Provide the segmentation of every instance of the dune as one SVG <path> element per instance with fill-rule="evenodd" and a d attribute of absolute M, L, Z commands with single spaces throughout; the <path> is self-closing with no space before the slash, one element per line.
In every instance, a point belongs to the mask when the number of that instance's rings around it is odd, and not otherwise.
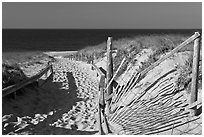
<path fill-rule="evenodd" d="M 175 135 L 184 135 L 189 134 L 198 135 L 202 134 L 202 110 L 201 112 L 202 104 L 202 99 L 201 86 L 198 90 L 198 111 L 196 116 L 191 116 L 188 111 L 185 117 L 178 117 L 177 121 L 169 116 L 177 114 L 177 115 L 184 110 L 189 111 L 190 101 L 190 94 L 185 87 L 179 87 L 178 80 L 180 76 L 182 67 L 187 67 L 186 62 L 190 60 L 191 51 L 185 51 L 176 53 L 171 57 L 162 62 L 158 65 L 147 72 L 145 76 L 141 78 L 138 82 L 133 83 L 138 80 L 133 80 L 128 89 L 126 88 L 119 93 L 120 89 L 119 90 L 115 90 L 112 99 L 112 103 L 110 108 L 113 113 L 109 117 L 109 124 L 112 130 L 115 134 L 124 135 L 142 134 Z M 149 56 L 154 52 L 150 49 L 143 49 L 140 53 L 135 56 L 136 64 L 129 63 L 126 70 L 115 80 L 121 85 L 126 85 L 133 75 L 138 73 L 144 62 L 148 60 Z M 106 58 L 104 57 L 96 63 L 97 66 L 106 69 Z M 185 124 L 174 127 L 170 126 L 173 119 L 175 123 L 185 123 Z M 169 107 L 172 108 L 165 112 L 164 110 Z M 136 77 L 139 75 L 135 75 L 135 79 Z M 165 55 L 163 54 L 160 58 Z M 157 130 L 160 128 L 161 131 Z M 160 127 L 158 126 L 160 123 Z"/>
<path fill-rule="evenodd" d="M 97 107 L 98 89 L 99 83 L 96 72 L 91 69 L 92 65 L 81 61 L 76 61 L 63 58 L 61 53 L 54 52 L 48 55 L 56 57 L 57 61 L 53 63 L 53 67 L 54 73 L 46 79 L 43 78 L 39 80 L 40 86 L 34 83 L 26 87 L 17 93 L 17 97 L 15 100 L 9 97 L 10 96 L 3 98 L 2 112 L 3 116 L 2 121 L 3 134 L 16 134 L 53 135 L 94 135 L 98 134 L 97 112 L 98 113 Z M 175 68 L 179 65 L 184 65 L 189 56 L 190 53 L 186 52 L 181 52 L 176 54 L 172 57 L 166 60 L 148 72 L 146 76 L 138 83 L 139 86 L 134 87 L 133 93 L 139 93 L 156 81 L 155 80 L 159 79 L 158 84 L 162 85 L 162 81 L 175 85 L 180 72 Z M 128 82 L 132 75 L 137 71 L 153 52 L 151 49 L 144 49 L 134 58 L 138 61 L 133 65 L 130 63 L 124 73 L 115 80 L 122 85 Z M 200 117 L 199 119 L 179 127 L 175 130 L 174 134 L 198 134 L 202 133 L 202 120 Z M 182 102 L 181 104 L 189 103 L 189 95 L 186 90 L 184 90 L 171 98 L 176 98 L 181 95 L 180 101 Z M 133 97 L 137 99 L 137 95 L 130 94 L 124 95 L 124 99 L 119 101 L 119 105 L 124 105 L 129 103 Z M 152 88 L 140 99 L 147 100 L 158 95 L 158 92 Z M 106 57 L 94 61 L 97 66 L 106 69 Z M 27 72 L 31 74 L 31 70 L 39 70 L 42 66 L 29 67 Z M 201 89 L 199 89 L 199 96 L 198 101 L 202 103 L 201 93 Z M 158 133 L 161 134 L 171 134 L 172 130 L 167 130 L 169 131 Z M 115 126 L 115 128 L 121 128 L 116 125 L 110 121 L 111 126 Z M 187 121 L 183 117 L 182 121 Z M 145 117 L 148 119 L 149 114 Z M 153 85 L 157 87 L 157 84 Z M 174 111 L 178 111 L 175 108 Z M 188 130 L 188 133 L 184 132 Z"/>

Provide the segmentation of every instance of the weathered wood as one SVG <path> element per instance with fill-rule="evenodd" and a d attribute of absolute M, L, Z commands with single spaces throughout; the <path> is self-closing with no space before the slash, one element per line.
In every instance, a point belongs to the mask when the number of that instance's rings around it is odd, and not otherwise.
<path fill-rule="evenodd" d="M 48 71 L 47 69 L 47 73 L 46 71 L 44 79 L 39 79 L 37 80 L 38 86 L 43 86 L 49 79 L 52 75 L 53 71 L 52 73 L 52 65 Z M 42 77 L 43 77 L 43 76 L 42 75 Z"/>
<path fill-rule="evenodd" d="M 107 44 L 107 75 L 106 84 L 107 86 L 113 76 L 113 67 L 112 52 L 112 37 L 108 37 Z M 109 87 L 108 85 L 108 87 L 106 91 L 108 97 L 113 91 L 113 87 L 111 82 Z M 107 103 L 106 107 L 107 105 L 107 108 L 110 108 L 109 107 L 111 100 L 108 100 Z M 107 116 L 109 113 L 109 109 L 108 109 L 107 110 Z"/>
<path fill-rule="evenodd" d="M 53 72 L 53 66 L 51 64 L 51 75 Z"/>
<path fill-rule="evenodd" d="M 141 76 L 143 76 L 148 72 L 158 65 L 165 60 L 171 56 L 175 53 L 179 51 L 180 49 L 184 47 L 188 44 L 194 40 L 201 35 L 198 33 L 196 33 L 193 35 L 185 41 L 175 48 L 169 53 L 157 61 L 153 64 L 151 65 L 147 68 L 141 72 Z"/>
<path fill-rule="evenodd" d="M 192 72 L 192 77 L 191 90 L 191 94 L 190 103 L 192 104 L 197 101 L 198 91 L 198 81 L 199 71 L 199 67 L 200 51 L 200 38 L 199 36 L 196 40 L 195 38 L 194 45 L 193 59 Z M 196 106 L 192 108 L 191 114 L 194 115 L 196 114 L 197 107 Z M 199 35 L 199 34 L 197 31 L 195 34 Z"/>
<path fill-rule="evenodd" d="M 98 96 L 99 94 L 98 103 L 98 121 L 99 135 L 103 134 L 102 133 L 102 126 L 101 113 L 100 100 L 100 93 L 101 95 L 100 91 L 101 92 L 99 88 L 99 92 Z"/>
<path fill-rule="evenodd" d="M 6 97 L 5 96 L 10 94 L 26 86 L 27 85 L 32 83 L 38 79 L 48 71 L 51 67 L 51 65 L 48 66 L 36 75 L 30 78 L 18 83 L 14 85 L 9 86 L 3 89 L 2 92 L 2 97 Z"/>
<path fill-rule="evenodd" d="M 185 123 L 175 123 L 184 117 L 187 117 L 190 111 L 189 109 L 196 109 L 198 103 L 199 105 L 202 103 L 197 101 L 197 97 L 198 81 L 199 63 L 200 53 L 200 33 L 195 33 L 195 34 L 182 43 L 168 54 L 163 57 L 152 65 L 141 72 L 141 77 L 147 75 L 145 74 L 158 65 L 163 61 L 170 57 L 181 49 L 194 40 L 194 50 L 193 71 L 194 71 L 192 79 L 195 78 L 194 85 L 191 85 L 192 90 L 191 103 L 189 106 L 185 99 L 180 100 L 180 96 L 174 98 L 175 88 L 172 82 L 165 85 L 161 84 L 157 85 L 158 88 L 153 87 L 158 83 L 158 80 L 161 80 L 161 77 L 157 80 L 149 85 L 148 87 L 144 89 L 139 93 L 137 98 L 134 98 L 132 102 L 123 108 L 118 105 L 115 112 L 111 116 L 108 121 L 110 122 L 122 125 L 124 129 L 120 130 L 127 131 L 132 131 L 129 133 L 133 134 L 137 133 L 137 129 L 140 129 L 140 125 L 142 125 L 141 128 L 142 128 L 140 134 L 148 133 L 148 134 L 153 132 L 156 133 L 158 129 L 158 133 L 163 131 L 172 129 L 179 126 Z M 125 100 L 126 93 L 128 93 L 130 89 L 134 88 L 136 86 L 132 86 L 136 80 L 134 78 L 130 80 L 129 84 L 126 85 L 124 89 L 119 91 L 124 91 L 124 96 L 119 96 L 121 94 L 115 94 L 120 97 Z M 154 100 L 144 101 L 143 97 L 150 89 L 154 90 L 158 90 L 158 95 L 151 98 Z M 175 69 L 174 69 L 162 76 L 163 77 L 175 71 Z M 115 96 L 113 93 L 106 98 L 107 100 Z M 175 107 L 180 110 L 175 111 Z M 158 124 L 158 123 L 160 123 L 160 126 L 154 126 Z M 175 101 L 172 101 L 173 97 Z M 154 129 L 151 127 L 157 127 Z M 194 89 L 194 93 L 192 93 L 193 91 Z M 120 100 L 117 102 L 121 102 Z M 191 121 L 187 121 L 186 123 Z M 149 116 L 149 118 L 146 117 Z"/>
<path fill-rule="evenodd" d="M 139 81 L 140 77 L 140 73 L 135 73 L 132 78 L 132 79 L 129 80 L 129 81 L 124 87 L 122 91 L 119 91 L 122 93 L 118 94 L 118 100 L 116 101 L 119 101 L 121 97 L 122 99 L 123 97 L 129 90 L 127 89 L 132 89 L 136 82 L 137 83 Z M 128 84 L 129 82 L 133 83 L 129 85 Z"/>
<path fill-rule="evenodd" d="M 103 72 L 94 64 L 91 65 L 97 70 L 97 72 L 100 76 L 104 75 L 105 76 Z"/>
<path fill-rule="evenodd" d="M 111 94 L 105 98 L 106 101 L 111 99 L 114 95 L 113 93 Z"/>
<path fill-rule="evenodd" d="M 106 117 L 105 113 L 103 113 L 104 123 L 104 124 L 103 128 L 105 133 L 108 134 L 113 132 L 111 131 L 109 126 L 110 126 L 108 123 L 107 117 Z"/>
<path fill-rule="evenodd" d="M 109 82 L 106 87 L 105 92 L 107 90 L 112 83 L 115 78 L 117 75 L 119 71 L 126 59 L 125 57 L 121 62 L 121 63 L 118 68 L 114 75 Z"/>
<path fill-rule="evenodd" d="M 112 82 L 112 86 L 115 88 L 118 88 L 116 87 L 121 85 L 117 84 L 119 83 L 115 81 L 117 80 L 113 80 Z M 105 75 L 106 78 L 106 70 L 105 70 L 101 67 L 98 68 L 102 71 L 101 72 Z"/>
<path fill-rule="evenodd" d="M 104 135 L 103 129 L 102 126 L 102 120 L 101 120 L 103 113 L 102 112 L 102 108 L 104 111 L 105 106 L 104 93 L 105 80 L 105 76 L 103 75 L 101 75 L 99 85 L 99 90 L 98 105 L 98 119 L 99 133 L 100 135 Z M 100 71 L 99 73 L 101 73 Z M 106 124 L 105 125 L 106 127 Z"/>
<path fill-rule="evenodd" d="M 99 102 L 102 107 L 106 106 L 105 105 L 104 94 L 105 80 L 105 76 L 103 74 L 100 79 L 99 86 L 99 93 L 100 91 Z"/>
<path fill-rule="evenodd" d="M 97 74 L 101 75 L 100 76 L 104 75 L 106 79 L 106 72 L 102 67 L 98 68 L 95 64 L 92 64 L 93 68 L 93 69 L 97 70 Z M 118 86 L 120 86 L 114 79 L 112 82 L 112 86 L 115 88 Z"/>

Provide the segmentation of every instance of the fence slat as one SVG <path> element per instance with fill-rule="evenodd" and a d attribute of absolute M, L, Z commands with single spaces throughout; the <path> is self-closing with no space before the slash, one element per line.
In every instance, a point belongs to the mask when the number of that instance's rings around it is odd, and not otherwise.
<path fill-rule="evenodd" d="M 101 75 L 99 85 L 99 92 L 98 96 L 99 94 L 98 103 L 98 121 L 99 131 L 99 135 L 103 135 L 104 133 L 102 127 L 102 119 L 101 121 L 102 116 L 102 112 L 101 112 L 104 107 L 105 104 L 103 95 L 105 83 L 105 76 L 103 75 Z"/>
<path fill-rule="evenodd" d="M 107 75 L 106 84 L 107 86 L 113 76 L 113 67 L 112 52 L 112 37 L 108 37 L 107 44 Z M 108 97 L 113 91 L 113 87 L 111 83 L 109 87 L 108 85 L 107 92 L 106 91 L 107 95 Z M 111 100 L 108 100 L 107 103 L 106 107 L 107 105 L 107 108 L 110 108 L 109 107 Z M 108 109 L 107 110 L 107 116 L 109 113 L 109 109 Z"/>
<path fill-rule="evenodd" d="M 48 65 L 48 66 L 36 75 L 30 78 L 18 83 L 14 85 L 9 86 L 3 89 L 2 92 L 2 97 L 6 97 L 5 96 L 10 94 L 20 89 L 29 84 L 30 84 L 38 79 L 43 75 L 50 69 L 52 65 Z"/>
<path fill-rule="evenodd" d="M 98 74 L 102 76 L 103 74 L 105 76 L 101 70 L 94 64 L 92 64 L 95 69 L 97 70 Z"/>
<path fill-rule="evenodd" d="M 192 70 L 192 77 L 191 90 L 191 94 L 190 103 L 192 104 L 197 101 L 198 91 L 198 81 L 199 71 L 199 67 L 200 51 L 200 38 L 199 36 L 196 40 L 195 38 L 194 45 L 193 61 Z M 194 108 L 193 106 L 191 113 L 192 115 L 196 115 L 197 106 L 195 106 Z"/>
<path fill-rule="evenodd" d="M 117 75 L 119 71 L 126 59 L 125 57 L 121 62 L 121 63 L 118 68 L 114 75 L 109 82 L 106 87 L 105 92 L 107 90 L 112 83 L 115 78 Z"/>

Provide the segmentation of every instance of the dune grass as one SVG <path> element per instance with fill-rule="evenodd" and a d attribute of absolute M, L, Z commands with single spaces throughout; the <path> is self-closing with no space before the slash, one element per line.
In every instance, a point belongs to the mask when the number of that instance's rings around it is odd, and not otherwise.
<path fill-rule="evenodd" d="M 142 65 L 139 69 L 138 71 L 140 72 L 151 65 L 159 59 L 161 55 L 165 54 L 165 53 L 169 52 L 187 39 L 192 35 L 171 34 L 166 35 L 168 34 L 161 35 L 157 34 L 159 35 L 148 35 L 138 36 L 130 38 L 125 38 L 114 40 L 114 37 L 113 40 L 113 50 L 117 50 L 116 55 L 113 61 L 114 68 L 114 72 L 116 71 L 120 64 L 123 58 L 126 57 L 126 61 L 119 72 L 118 77 L 127 69 L 128 65 L 133 64 L 133 66 L 136 62 L 134 57 L 144 49 L 152 49 L 153 53 L 153 54 L 149 56 L 148 60 L 142 63 Z M 100 44 L 95 46 L 91 46 L 81 50 L 76 53 L 75 56 L 76 57 L 80 55 L 89 56 L 93 56 L 95 60 L 96 59 L 104 57 L 106 52 L 106 43 L 104 40 L 104 42 Z M 183 85 L 189 89 L 190 82 L 188 82 L 192 79 L 190 78 L 192 67 L 192 61 L 190 58 L 184 67 L 183 65 L 181 69 L 181 74 L 178 79 L 177 84 L 179 86 Z M 192 42 L 178 52 L 189 51 L 193 52 L 193 42 Z M 199 83 L 201 83 L 202 79 L 202 74 L 200 70 Z"/>
<path fill-rule="evenodd" d="M 146 48 L 158 49 L 160 48 L 164 50 L 165 49 L 171 50 L 173 48 L 177 46 L 191 36 L 189 35 L 174 34 L 164 35 L 155 34 L 153 35 L 148 35 L 138 36 L 131 38 L 124 38 L 116 40 L 115 41 L 113 37 L 113 44 L 112 42 L 113 48 L 113 49 L 117 49 L 129 51 L 132 52 L 130 51 L 140 50 Z M 79 51 L 78 54 L 82 53 L 91 55 L 89 54 L 97 53 L 106 52 L 106 43 L 104 40 L 104 42 L 100 44 L 95 46 L 91 46 L 86 48 Z M 192 50 L 192 48 L 190 46 L 185 49 L 186 50 Z"/>
<path fill-rule="evenodd" d="M 20 68 L 21 67 L 17 64 L 7 64 L 3 63 L 2 66 L 2 88 L 4 88 L 11 85 L 15 84 L 23 80 L 27 79 L 27 78 L 23 72 Z"/>
<path fill-rule="evenodd" d="M 44 54 L 41 52 L 3 52 L 2 55 L 2 87 L 4 88 L 10 85 L 16 84 L 17 83 L 21 81 L 26 79 L 27 78 L 24 73 L 21 69 L 21 67 L 23 67 L 35 64 L 43 64 L 43 62 L 40 62 L 46 59 L 49 59 L 49 56 Z"/>
<path fill-rule="evenodd" d="M 30 62 L 31 63 L 39 63 L 40 61 L 44 59 L 48 58 L 50 57 L 42 52 L 38 51 L 30 51 L 28 52 L 3 52 L 2 55 L 2 62 L 8 64 L 22 64 Z"/>
<path fill-rule="evenodd" d="M 180 71 L 178 78 L 176 82 L 176 85 L 177 89 L 182 90 L 180 89 L 185 89 L 189 95 L 191 92 L 191 87 L 192 75 L 193 59 L 193 55 L 192 53 L 186 61 L 184 66 L 179 65 L 177 69 Z M 198 88 L 201 89 L 202 89 L 202 60 L 201 60 L 199 65 L 198 80 Z"/>
<path fill-rule="evenodd" d="M 170 51 L 176 47 L 191 36 L 191 35 L 171 34 L 165 34 L 163 35 L 159 34 L 156 34 L 152 35 L 145 35 L 137 36 L 129 38 L 123 38 L 115 40 L 113 39 L 113 50 L 117 50 L 116 55 L 113 61 L 114 65 L 114 72 L 115 72 L 123 58 L 126 57 L 127 59 L 126 63 L 123 66 L 122 70 L 126 69 L 129 63 L 134 64 L 135 62 L 134 57 L 140 52 L 144 49 L 146 49 L 151 48 L 154 52 L 154 54 L 149 57 L 149 60 L 144 63 L 143 62 L 143 67 L 139 70 L 142 70 L 150 65 L 159 59 L 159 56 L 165 53 Z M 104 42 L 98 45 L 94 46 L 90 46 L 78 51 L 74 56 L 76 58 L 80 56 L 92 57 L 95 59 L 101 58 L 105 56 L 106 50 L 106 41 L 104 41 Z M 192 51 L 193 49 L 193 43 L 190 43 L 189 45 L 179 51 Z M 83 59 L 83 61 L 86 60 L 87 59 Z"/>

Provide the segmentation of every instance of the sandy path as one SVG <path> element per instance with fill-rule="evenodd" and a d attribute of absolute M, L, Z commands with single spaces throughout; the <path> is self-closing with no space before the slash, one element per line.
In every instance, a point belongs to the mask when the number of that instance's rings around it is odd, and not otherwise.
<path fill-rule="evenodd" d="M 40 86 L 31 85 L 22 91 L 18 92 L 17 98 L 18 99 L 14 100 L 9 97 L 3 98 L 3 123 L 2 121 L 3 134 L 94 134 L 98 132 L 96 119 L 97 113 L 97 91 L 98 83 L 95 72 L 91 71 L 91 65 L 80 62 L 76 62 L 70 61 L 66 59 L 61 59 L 54 64 L 54 73 L 47 81 L 44 85 Z"/>

